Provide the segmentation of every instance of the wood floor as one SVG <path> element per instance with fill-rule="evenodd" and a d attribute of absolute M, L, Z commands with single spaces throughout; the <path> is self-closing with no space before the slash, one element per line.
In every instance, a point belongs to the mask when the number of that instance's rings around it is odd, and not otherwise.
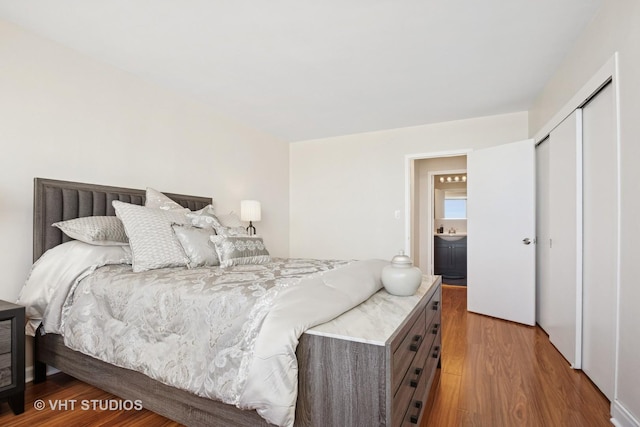
<path fill-rule="evenodd" d="M 466 311 L 466 287 L 443 286 L 442 326 L 443 332 L 441 381 L 430 418 L 424 426 L 484 426 L 488 427 L 517 426 L 564 427 L 609 426 L 609 402 L 582 372 L 573 370 L 549 341 L 543 330 L 538 327 L 528 327 Z"/>
<path fill-rule="evenodd" d="M 563 427 L 609 426 L 609 403 L 583 373 L 571 370 L 540 328 L 528 327 L 466 312 L 466 287 L 446 286 L 443 290 L 443 352 L 441 380 L 431 417 L 420 427 L 445 427 L 468 426 L 501 427 L 526 426 Z M 113 396 L 63 374 L 58 374 L 37 385 L 28 384 L 25 401 L 25 413 L 15 417 L 6 402 L 0 403 L 0 426 L 156 426 L 178 426 L 178 424 L 145 410 L 86 410 L 81 407 L 81 401 L 122 401 Z M 52 410 L 49 402 L 67 401 L 67 409 Z M 35 408 L 37 399 L 43 400 L 47 408 L 39 411 Z M 74 410 L 70 408 L 72 399 L 76 401 Z"/>

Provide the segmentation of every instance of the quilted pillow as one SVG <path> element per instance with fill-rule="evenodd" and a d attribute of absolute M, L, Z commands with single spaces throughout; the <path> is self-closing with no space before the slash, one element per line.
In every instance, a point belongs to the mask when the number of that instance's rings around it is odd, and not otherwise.
<path fill-rule="evenodd" d="M 210 240 L 214 243 L 216 251 L 222 267 L 226 267 L 245 264 L 262 264 L 271 262 L 271 258 L 265 246 L 261 237 L 255 236 L 218 236 L 211 236 Z"/>
<path fill-rule="evenodd" d="M 55 223 L 51 225 L 60 229 L 68 236 L 72 238 L 89 244 L 105 246 L 118 245 L 128 245 L 128 239 L 122 221 L 114 216 L 88 216 Z"/>
<path fill-rule="evenodd" d="M 215 231 L 211 228 L 199 228 L 188 225 L 180 225 L 174 224 L 172 227 L 177 238 L 189 260 L 188 267 L 191 268 L 205 266 L 219 266 L 219 260 L 214 246 L 210 239 L 210 237 L 215 235 Z"/>
<path fill-rule="evenodd" d="M 145 203 L 145 207 L 151 208 L 155 208 L 165 210 L 179 210 L 185 212 L 190 211 L 186 208 L 185 208 L 162 193 L 154 189 L 150 188 L 146 188 Z"/>
<path fill-rule="evenodd" d="M 116 212 L 117 217 L 121 219 L 130 242 L 133 259 L 133 272 L 139 272 L 159 268 L 181 266 L 186 266 L 189 261 L 175 235 L 172 228 L 172 224 L 187 224 L 187 219 L 183 211 L 154 209 L 113 200 L 112 204 Z"/>

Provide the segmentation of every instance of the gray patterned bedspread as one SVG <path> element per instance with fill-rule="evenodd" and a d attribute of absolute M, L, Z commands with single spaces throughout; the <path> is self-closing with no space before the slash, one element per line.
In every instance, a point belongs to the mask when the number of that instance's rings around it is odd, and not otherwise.
<path fill-rule="evenodd" d="M 293 425 L 297 392 L 297 363 L 295 351 L 300 335 L 309 328 L 332 319 L 367 299 L 381 287 L 380 272 L 386 262 L 373 260 L 354 262 L 288 259 L 276 259 L 271 264 L 238 266 L 233 268 L 163 269 L 134 274 L 129 265 L 110 265 L 102 267 L 80 281 L 64 303 L 62 315 L 62 334 L 68 347 L 110 363 L 141 372 L 166 384 L 246 409 L 256 409 L 263 418 L 277 425 Z"/>

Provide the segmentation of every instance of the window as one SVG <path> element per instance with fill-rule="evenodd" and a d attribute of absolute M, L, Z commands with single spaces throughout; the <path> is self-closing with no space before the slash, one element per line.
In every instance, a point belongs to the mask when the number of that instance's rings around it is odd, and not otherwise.
<path fill-rule="evenodd" d="M 444 218 L 451 219 L 464 219 L 467 217 L 466 212 L 466 205 L 467 201 L 466 198 L 445 198 L 444 203 Z"/>

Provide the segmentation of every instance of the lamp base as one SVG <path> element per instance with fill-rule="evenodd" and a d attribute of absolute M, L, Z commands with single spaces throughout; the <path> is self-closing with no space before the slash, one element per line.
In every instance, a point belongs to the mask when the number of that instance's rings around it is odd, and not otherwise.
<path fill-rule="evenodd" d="M 249 221 L 249 225 L 246 229 L 249 236 L 257 234 L 256 233 L 256 228 L 253 226 L 251 221 Z"/>

